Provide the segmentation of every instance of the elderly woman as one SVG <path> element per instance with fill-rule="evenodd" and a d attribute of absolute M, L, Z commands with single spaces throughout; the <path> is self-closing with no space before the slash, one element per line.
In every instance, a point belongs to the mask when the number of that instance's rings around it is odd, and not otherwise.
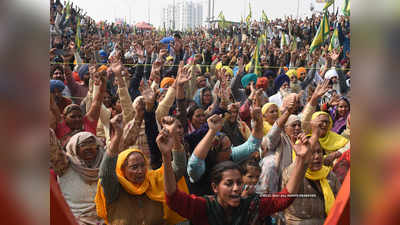
<path fill-rule="evenodd" d="M 267 135 L 267 134 L 272 127 L 272 126 L 279 117 L 280 116 L 280 112 L 277 105 L 274 103 L 267 103 L 263 105 L 262 109 L 263 121 L 264 121 L 263 124 L 264 130 L 263 128 L 264 134 L 264 136 Z"/>
<path fill-rule="evenodd" d="M 101 108 L 101 104 L 106 87 L 106 82 L 99 79 L 95 81 L 95 85 L 100 85 L 100 91 L 95 95 L 90 107 L 89 111 L 84 115 L 82 115 L 82 111 L 79 105 L 73 104 L 69 105 L 64 109 L 62 119 L 59 112 L 52 111 L 54 116 L 57 120 L 57 124 L 52 127 L 56 134 L 58 139 L 60 139 L 63 145 L 66 143 L 71 136 L 78 132 L 83 131 L 91 132 L 92 134 L 96 135 L 96 130 Z"/>
<path fill-rule="evenodd" d="M 307 195 L 314 195 L 315 197 L 298 198 L 285 210 L 284 215 L 286 221 L 286 225 L 322 225 L 334 203 L 335 199 L 340 187 L 339 181 L 329 167 L 323 166 L 323 150 L 320 144 L 316 142 L 315 147 L 311 149 L 312 155 L 312 160 L 306 172 L 304 179 L 300 183 L 298 192 Z M 291 172 L 293 169 L 293 164 L 284 170 L 283 177 L 282 188 L 286 185 L 291 176 Z"/>
<path fill-rule="evenodd" d="M 287 97 L 285 100 L 287 107 L 283 110 L 282 114 L 273 125 L 266 136 L 264 136 L 262 143 L 262 147 L 264 151 L 268 150 L 268 152 L 264 152 L 264 157 L 261 162 L 262 170 L 259 183 L 257 186 L 257 190 L 264 193 L 275 192 L 279 189 L 281 182 L 281 177 L 283 169 L 290 165 L 292 162 L 292 157 L 291 152 L 301 130 L 300 120 L 298 116 L 291 114 L 295 111 L 298 100 L 297 95 L 293 95 L 292 97 Z"/>
<path fill-rule="evenodd" d="M 324 165 L 332 166 L 335 159 L 340 158 L 341 154 L 350 148 L 350 141 L 342 136 L 336 133 L 331 131 L 333 124 L 332 118 L 330 116 L 327 112 L 320 111 L 314 113 L 315 109 L 317 105 L 318 98 L 322 97 L 328 89 L 329 80 L 325 80 L 323 84 L 318 87 L 314 92 L 309 102 L 305 107 L 303 111 L 302 122 L 302 129 L 308 134 L 311 130 L 310 125 L 312 121 L 320 121 L 321 127 L 321 132 L 319 142 L 324 150 L 324 155 L 326 155 L 324 161 Z"/>
<path fill-rule="evenodd" d="M 260 220 L 271 214 L 282 210 L 288 207 L 294 199 L 287 196 L 289 194 L 298 192 L 298 185 L 303 178 L 309 159 L 310 148 L 317 140 L 318 136 L 313 137 L 312 141 L 308 142 L 304 135 L 301 138 L 302 145 L 298 144 L 295 149 L 297 155 L 295 163 L 295 168 L 292 173 L 292 177 L 284 189 L 279 193 L 281 197 L 261 197 L 256 195 L 246 198 L 241 198 L 241 193 L 243 188 L 242 173 L 242 169 L 235 163 L 231 161 L 225 161 L 216 165 L 211 172 L 211 186 L 215 195 L 208 197 L 201 197 L 186 194 L 181 191 L 177 190 L 171 163 L 171 156 L 170 151 L 173 147 L 166 147 L 162 154 L 165 163 L 164 167 L 165 171 L 164 183 L 167 203 L 170 207 L 181 215 L 189 219 L 194 225 L 221 224 L 256 224 Z M 163 145 L 167 145 L 168 140 L 159 138 L 158 142 Z"/>
<path fill-rule="evenodd" d="M 62 193 L 73 214 L 76 218 L 78 223 L 82 225 L 94 225 L 103 224 L 103 220 L 97 216 L 95 204 L 93 201 L 97 187 L 97 182 L 99 178 L 99 168 L 104 151 L 102 144 L 91 132 L 80 132 L 71 137 L 66 147 L 66 153 L 62 150 L 58 140 L 53 130 L 50 129 L 50 162 L 51 166 L 58 178 L 59 185 Z"/>
<path fill-rule="evenodd" d="M 111 225 L 150 224 L 156 225 L 161 224 L 175 224 L 184 220 L 168 208 L 165 203 L 164 192 L 162 182 L 164 175 L 164 168 L 162 167 L 156 170 L 150 170 L 148 160 L 142 152 L 138 149 L 127 149 L 123 151 L 120 145 L 122 134 L 122 126 L 116 122 L 113 127 L 114 129 L 114 135 L 112 136 L 111 143 L 104 156 L 100 169 L 100 178 L 95 201 L 98 215 Z M 173 165 L 176 177 L 179 181 L 177 186 L 182 190 L 187 192 L 184 179 L 180 179 L 185 171 L 185 155 L 182 149 L 172 150 L 174 160 Z M 168 131 L 163 130 L 159 136 L 168 136 Z"/>

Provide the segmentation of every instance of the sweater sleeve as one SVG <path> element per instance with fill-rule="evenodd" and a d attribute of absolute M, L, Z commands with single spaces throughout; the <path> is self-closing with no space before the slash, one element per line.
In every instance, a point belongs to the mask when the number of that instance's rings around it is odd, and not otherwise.
<path fill-rule="evenodd" d="M 172 87 L 170 87 L 167 92 L 166 95 L 160 103 L 157 108 L 155 114 L 156 114 L 156 118 L 158 123 L 161 124 L 161 119 L 165 116 L 167 116 L 170 109 L 174 102 L 175 98 L 176 89 Z"/>
<path fill-rule="evenodd" d="M 134 116 L 134 110 L 132 106 L 132 100 L 131 100 L 127 86 L 123 87 L 118 87 L 118 93 L 120 100 L 123 118 L 123 126 L 125 126 L 128 122 L 132 120 Z"/>
<path fill-rule="evenodd" d="M 255 151 L 257 151 L 260 146 L 262 140 L 256 138 L 251 135 L 248 140 L 244 143 L 238 146 L 232 148 L 232 150 L 231 159 L 236 162 L 240 162 L 245 159 L 252 153 Z"/>
<path fill-rule="evenodd" d="M 105 198 L 108 205 L 118 199 L 120 191 L 120 186 L 115 170 L 118 156 L 111 157 L 106 153 L 104 153 L 103 159 L 101 164 L 100 167 L 100 172 L 101 184 L 103 188 Z"/>
<path fill-rule="evenodd" d="M 261 197 L 259 210 L 260 218 L 262 218 L 272 214 L 283 210 L 290 206 L 290 204 L 296 199 L 293 197 L 289 197 L 289 193 L 285 187 L 282 191 L 274 194 L 273 193 L 271 197 Z"/>
<path fill-rule="evenodd" d="M 206 204 L 206 200 L 202 197 L 197 196 L 193 195 L 189 195 L 181 191 L 177 188 L 174 194 L 169 195 L 165 195 L 167 205 L 173 210 L 183 217 L 188 219 L 191 221 L 195 221 L 198 225 L 208 224 L 208 220 Z"/>
<path fill-rule="evenodd" d="M 315 109 L 316 108 L 310 105 L 312 104 L 308 103 L 307 103 L 304 109 L 302 114 L 301 121 L 302 128 L 305 133 L 310 133 L 311 131 L 311 123 L 310 125 L 312 114 L 314 113 Z"/>
<path fill-rule="evenodd" d="M 200 159 L 193 154 L 192 154 L 189 159 L 187 168 L 187 172 L 189 176 L 191 182 L 194 183 L 200 180 L 206 169 L 204 160 Z"/>
<path fill-rule="evenodd" d="M 267 148 L 268 148 L 269 151 L 275 151 L 279 144 L 281 139 L 281 135 L 280 135 L 282 130 L 279 127 L 276 122 L 275 122 L 272 127 L 267 134 L 268 144 Z"/>

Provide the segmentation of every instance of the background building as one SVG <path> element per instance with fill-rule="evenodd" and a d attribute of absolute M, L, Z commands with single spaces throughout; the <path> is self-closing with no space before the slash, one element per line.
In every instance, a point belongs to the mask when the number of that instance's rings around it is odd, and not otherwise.
<path fill-rule="evenodd" d="M 180 30 L 193 29 L 199 27 L 203 25 L 203 3 L 196 2 L 183 0 L 174 2 L 176 4 L 170 4 L 166 7 L 162 9 L 161 23 L 161 27 L 165 25 L 165 29 L 171 29 Z"/>

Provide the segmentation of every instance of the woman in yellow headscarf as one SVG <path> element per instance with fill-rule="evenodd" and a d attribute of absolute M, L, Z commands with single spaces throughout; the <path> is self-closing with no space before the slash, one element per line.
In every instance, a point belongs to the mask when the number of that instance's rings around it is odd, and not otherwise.
<path fill-rule="evenodd" d="M 151 224 L 155 225 L 162 224 L 175 224 L 186 220 L 168 208 L 165 202 L 165 195 L 163 186 L 164 170 L 163 166 L 156 170 L 150 170 L 148 161 L 142 151 L 135 149 L 128 149 L 123 151 L 118 154 L 122 132 L 122 128 L 114 118 L 111 122 L 115 131 L 109 147 L 104 155 L 103 161 L 100 170 L 100 179 L 98 183 L 97 192 L 95 199 L 97 215 L 105 220 L 107 224 L 123 225 L 140 224 Z M 184 151 L 176 151 L 172 150 L 172 155 L 174 159 L 173 166 L 178 181 L 178 188 L 187 193 L 188 191 L 185 181 L 182 177 L 185 171 L 186 160 Z M 161 132 L 160 135 L 165 136 L 167 132 Z"/>
<path fill-rule="evenodd" d="M 266 103 L 262 108 L 263 122 L 263 126 L 264 126 L 263 130 L 264 132 L 264 136 L 267 134 L 272 127 L 275 122 L 279 117 L 280 116 L 280 112 L 277 105 L 274 103 Z"/>
<path fill-rule="evenodd" d="M 323 165 L 323 150 L 320 144 L 317 142 L 315 146 L 313 146 L 312 153 L 313 151 L 312 157 L 304 178 L 300 185 L 299 193 L 311 196 L 310 197 L 298 198 L 284 211 L 285 220 L 287 225 L 321 225 L 323 224 L 333 205 L 337 194 L 340 188 L 340 182 L 331 170 L 331 168 Z M 290 177 L 293 164 L 283 171 L 283 180 L 282 185 L 285 185 Z M 293 150 L 293 162 L 296 155 Z"/>
<path fill-rule="evenodd" d="M 334 160 L 340 157 L 343 152 L 349 148 L 349 140 L 342 136 L 332 131 L 333 122 L 330 116 L 327 112 L 319 111 L 312 114 L 311 121 L 315 121 L 318 122 L 321 129 L 321 133 L 320 135 L 319 142 L 321 146 L 325 151 L 326 156 L 324 160 L 324 164 L 331 166 Z"/>

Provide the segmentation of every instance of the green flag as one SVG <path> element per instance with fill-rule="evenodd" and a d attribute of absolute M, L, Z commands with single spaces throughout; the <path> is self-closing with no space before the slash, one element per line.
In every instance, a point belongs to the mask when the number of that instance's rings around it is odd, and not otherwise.
<path fill-rule="evenodd" d="M 323 9 L 323 10 L 327 10 L 327 8 L 329 8 L 334 2 L 334 0 L 328 0 L 325 5 Z"/>
<path fill-rule="evenodd" d="M 65 19 L 68 20 L 70 17 L 71 16 L 70 11 L 71 9 L 70 2 L 68 1 L 65 7 L 66 9 L 66 15 Z"/>
<path fill-rule="evenodd" d="M 344 2 L 343 9 L 342 11 L 345 16 L 350 16 L 350 0 L 345 0 Z"/>
<path fill-rule="evenodd" d="M 338 31 L 337 27 L 336 27 L 332 36 L 331 39 L 328 51 L 332 51 L 334 49 L 338 49 L 340 46 L 338 35 Z"/>
<path fill-rule="evenodd" d="M 225 28 L 226 24 L 225 18 L 222 11 L 220 12 L 218 17 L 221 21 L 218 23 L 219 27 Z"/>
<path fill-rule="evenodd" d="M 77 45 L 77 50 L 80 51 L 81 43 L 81 35 L 80 24 L 80 20 L 79 16 L 76 16 L 77 24 L 76 32 L 75 41 L 76 47 Z"/>
<path fill-rule="evenodd" d="M 251 21 L 252 15 L 252 14 L 250 2 L 249 3 L 249 13 L 247 17 L 246 18 L 246 22 L 248 25 L 248 27 Z"/>
<path fill-rule="evenodd" d="M 323 18 L 320 23 L 320 25 L 314 38 L 311 44 L 310 49 L 310 53 L 314 51 L 315 49 L 323 44 L 328 37 L 329 31 L 329 23 L 328 18 L 326 10 L 323 17 Z"/>
<path fill-rule="evenodd" d="M 281 33 L 281 48 L 282 50 L 284 46 L 288 46 L 288 44 L 286 39 L 286 35 L 282 30 Z"/>
<path fill-rule="evenodd" d="M 264 11 L 263 9 L 262 11 L 262 16 L 263 20 L 267 23 L 269 23 L 268 17 L 267 16 L 265 12 Z"/>

